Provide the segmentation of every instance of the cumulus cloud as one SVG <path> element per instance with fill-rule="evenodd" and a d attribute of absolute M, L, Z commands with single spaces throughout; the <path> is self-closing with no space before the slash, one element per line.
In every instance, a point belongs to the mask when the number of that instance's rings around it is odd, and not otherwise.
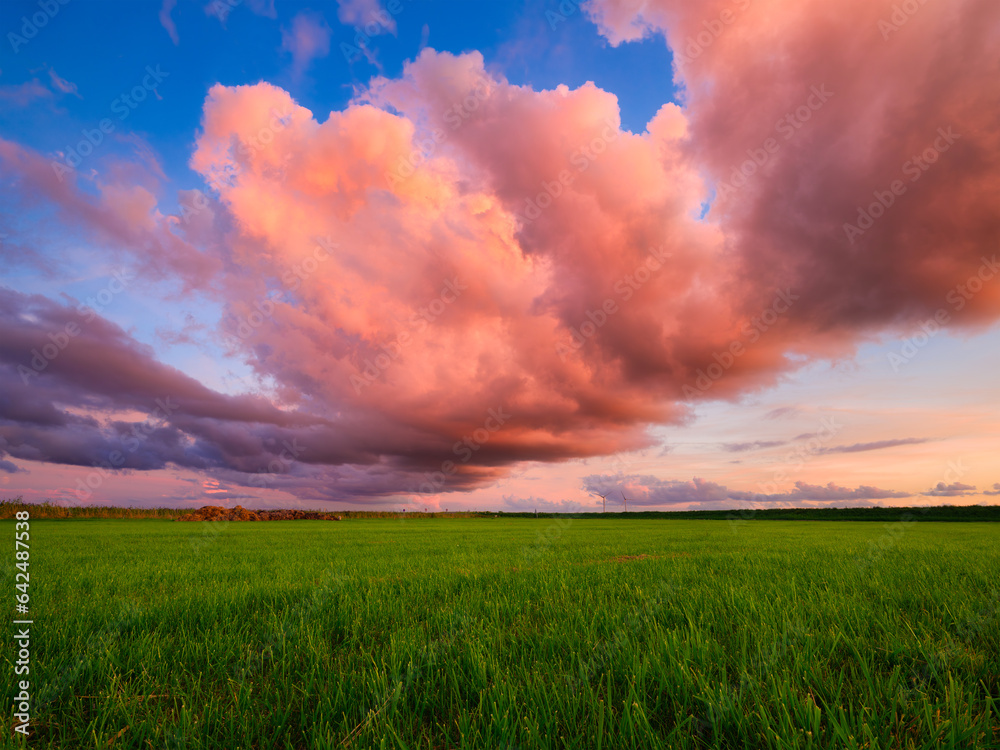
<path fill-rule="evenodd" d="M 661 268 L 663 278 L 634 293 L 638 303 L 622 309 L 598 343 L 609 363 L 629 353 L 649 352 L 644 337 L 629 329 L 658 325 L 646 304 L 659 305 L 670 282 L 690 274 L 698 261 L 684 243 L 700 233 L 693 219 L 683 218 L 694 205 L 683 180 L 671 180 L 672 169 L 648 169 L 650 206 L 628 206 L 631 188 L 597 178 L 622 160 L 639 165 L 656 153 L 657 138 L 619 134 L 615 99 L 590 85 L 575 91 L 536 92 L 488 77 L 477 54 L 458 57 L 426 51 L 401 82 L 379 81 L 368 103 L 358 103 L 320 123 L 281 90 L 265 85 L 212 89 L 192 166 L 222 186 L 221 198 L 244 233 L 245 247 L 236 261 L 263 281 L 257 295 L 312 257 L 318 237 L 330 237 L 338 247 L 297 283 L 293 299 L 277 301 L 273 318 L 255 332 L 249 353 L 260 372 L 298 389 L 308 385 L 311 400 L 330 409 L 346 402 L 394 422 L 400 418 L 449 434 L 478 427 L 489 408 L 502 407 L 515 415 L 502 433 L 514 459 L 555 459 L 639 448 L 649 442 L 639 422 L 680 419 L 686 410 L 662 399 L 680 387 L 668 381 L 655 385 L 654 371 L 632 378 L 620 366 L 601 367 L 580 354 L 560 356 L 595 294 L 615 294 L 607 285 L 645 263 L 655 245 L 637 243 L 611 253 L 619 235 L 615 225 L 627 217 L 651 242 L 666 210 L 689 227 L 669 243 L 681 259 L 680 268 Z M 581 263 L 563 246 L 537 239 L 526 249 L 512 214 L 520 208 L 518 190 L 569 167 L 576 145 L 599 141 L 603 131 L 626 142 L 599 165 L 595 159 L 574 190 L 559 199 L 569 205 L 608 200 L 607 216 L 595 211 L 591 229 L 573 228 L 568 213 L 545 232 L 570 229 L 574 241 L 598 266 Z M 423 136 L 413 123 L 444 112 L 440 101 L 464 101 L 485 80 L 483 107 L 424 168 L 402 178 L 400 170 Z M 534 175 L 513 176 L 524 185 L 497 188 L 501 164 L 512 164 L 508 154 L 490 152 L 491 141 L 499 149 L 531 149 Z M 241 151 L 274 111 L 286 120 L 267 149 Z M 235 321 L 253 312 L 254 297 L 229 299 Z M 400 109 L 414 105 L 411 118 L 372 105 L 393 100 Z M 328 343 L 300 333 L 327 330 Z M 488 162 L 478 167 L 470 160 L 483 149 Z M 254 352 L 267 350 L 267 362 L 258 360 Z M 523 143 L 503 145 L 515 134 Z M 465 162 L 468 178 L 455 172 Z"/>
<path fill-rule="evenodd" d="M 946 305 L 946 296 L 996 253 L 1000 129 L 990 115 L 1000 104 L 991 51 L 1000 40 L 1000 8 L 988 0 L 959 0 L 946 4 L 927 3 L 897 31 L 885 31 L 892 8 L 859 0 L 850 0 L 833 14 L 824 0 L 782 0 L 767 3 L 721 0 L 693 4 L 681 0 L 594 0 L 584 7 L 613 45 L 661 33 L 675 53 L 675 80 L 683 87 L 691 140 L 687 152 L 702 167 L 717 196 L 708 215 L 725 233 L 745 284 L 789 286 L 801 294 L 792 316 L 829 333 L 916 324 Z M 843 225 L 859 223 L 859 207 L 865 209 L 896 181 L 906 190 L 862 236 L 849 239 Z M 958 319 L 964 323 L 994 321 L 1000 308 L 1000 286 L 994 285 L 969 300 Z M 748 160 L 755 173 L 724 198 L 724 186 Z M 771 138 L 778 149 L 757 168 L 751 158 Z M 950 127 L 954 143 L 938 157 L 933 150 Z M 813 92 L 815 86 L 833 93 L 820 106 Z M 915 166 L 925 151 L 937 163 Z"/>
<path fill-rule="evenodd" d="M 957 497 L 973 495 L 977 494 L 975 486 L 957 482 L 947 484 L 944 482 L 939 482 L 936 486 L 921 494 L 929 496 Z"/>
<path fill-rule="evenodd" d="M 160 469 L 168 462 L 195 468 L 226 465 L 252 471 L 269 458 L 266 444 L 294 434 L 280 431 L 322 425 L 322 420 L 306 415 L 284 412 L 262 399 L 247 396 L 233 397 L 215 393 L 188 376 L 155 361 L 151 349 L 135 342 L 123 330 L 86 308 L 65 306 L 37 295 L 26 295 L 0 287 L 0 393 L 0 453 L 22 459 L 86 466 L 103 463 L 117 450 L 123 457 L 115 468 Z M 245 431 L 247 424 L 258 425 L 258 436 Z M 253 453 L 240 452 L 253 445 Z"/>
<path fill-rule="evenodd" d="M 67 305 L 0 287 L 0 457 L 82 466 L 100 466 L 110 471 L 159 469 L 171 465 L 208 472 L 219 480 L 251 487 L 284 489 L 302 498 L 334 500 L 408 493 L 430 480 L 432 490 L 449 491 L 467 489 L 495 480 L 512 449 L 499 431 L 509 415 L 486 409 L 480 428 L 445 436 L 417 423 L 405 427 L 348 407 L 327 418 L 303 409 L 279 409 L 264 397 L 221 395 L 175 369 L 157 362 L 151 349 L 133 340 L 124 330 L 85 307 Z M 445 468 L 447 483 L 432 476 L 450 458 L 453 468 Z M 456 453 L 454 441 L 469 440 Z"/>
<path fill-rule="evenodd" d="M 630 505 L 655 507 L 684 505 L 705 509 L 734 507 L 742 503 L 767 503 L 783 506 L 806 506 L 839 502 L 850 502 L 855 505 L 882 499 L 911 497 L 910 493 L 893 491 L 863 485 L 853 489 L 839 486 L 832 482 L 825 485 L 813 485 L 799 481 L 792 490 L 776 493 L 757 493 L 730 489 L 723 485 L 699 478 L 688 480 L 664 480 L 651 475 L 591 475 L 584 478 L 583 489 L 589 493 L 613 495 L 616 500 L 623 495 L 627 497 Z"/>
<path fill-rule="evenodd" d="M 546 513 L 580 513 L 594 510 L 592 504 L 583 504 L 568 500 L 554 501 L 534 496 L 524 497 L 506 495 L 502 497 L 503 509 L 513 512 L 531 512 L 538 511 Z"/>
<path fill-rule="evenodd" d="M 808 500 L 813 501 L 874 500 L 912 497 L 911 493 L 883 489 L 872 486 L 863 485 L 853 489 L 838 486 L 831 482 L 826 485 L 810 485 L 804 482 L 795 482 L 795 489 L 783 494 L 779 494 L 765 496 L 769 499 L 778 499 L 787 495 L 794 500 Z"/>

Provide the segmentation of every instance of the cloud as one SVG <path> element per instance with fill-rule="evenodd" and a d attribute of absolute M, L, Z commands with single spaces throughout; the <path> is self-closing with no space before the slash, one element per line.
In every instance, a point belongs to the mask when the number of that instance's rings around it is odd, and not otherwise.
<path fill-rule="evenodd" d="M 832 454 L 866 452 L 907 445 L 922 444 L 930 441 L 930 438 L 904 438 L 819 448 L 813 453 L 820 454 Z M 730 443 L 724 443 L 719 447 L 728 452 L 742 452 L 786 445 L 791 442 L 803 440 L 815 437 L 817 433 L 804 433 L 797 436 L 792 440 L 754 441 Z"/>
<path fill-rule="evenodd" d="M 985 490 L 982 494 L 990 496 L 995 496 L 1000 495 L 1000 483 L 995 483 L 993 486 L 993 490 Z"/>
<path fill-rule="evenodd" d="M 121 249 L 139 259 L 147 279 L 180 281 L 184 290 L 209 286 L 211 277 L 223 264 L 225 250 L 218 245 L 223 238 L 216 229 L 202 225 L 211 214 L 209 202 L 204 210 L 197 212 L 195 221 L 182 223 L 162 214 L 157 208 L 155 195 L 157 163 L 144 168 L 111 160 L 110 174 L 101 185 L 86 185 L 87 190 L 78 186 L 75 172 L 60 174 L 52 166 L 64 162 L 45 158 L 33 150 L 0 138 L 0 161 L 8 176 L 10 188 L 4 196 L 10 207 L 17 206 L 26 211 L 41 204 L 55 209 L 56 216 L 75 232 L 82 233 L 112 251 Z M 215 251 L 205 251 L 195 243 L 199 239 Z"/>
<path fill-rule="evenodd" d="M 53 68 L 50 68 L 48 72 L 54 87 L 64 93 L 71 94 L 81 99 L 84 98 L 79 94 L 77 85 L 66 80 L 59 76 Z"/>
<path fill-rule="evenodd" d="M 177 0 L 163 0 L 161 8 L 159 12 L 159 21 L 168 34 L 175 45 L 179 45 L 179 38 L 176 26 L 171 16 L 172 10 L 176 6 Z"/>
<path fill-rule="evenodd" d="M 735 507 L 739 503 L 760 503 L 784 506 L 806 506 L 837 502 L 848 502 L 859 504 L 883 499 L 911 497 L 910 493 L 887 490 L 863 485 L 853 489 L 839 486 L 831 482 L 826 485 L 813 485 L 800 481 L 795 483 L 795 488 L 789 491 L 771 494 L 732 490 L 723 485 L 699 478 L 689 480 L 665 480 L 649 475 L 590 475 L 583 479 L 583 490 L 592 493 L 606 493 L 618 499 L 623 492 L 631 505 L 655 507 L 684 505 L 706 509 Z"/>
<path fill-rule="evenodd" d="M 925 443 L 930 441 L 930 438 L 904 438 L 862 443 L 857 443 L 849 445 L 834 446 L 822 449 L 818 453 L 828 454 L 864 452 L 906 445 L 912 445 Z"/>
<path fill-rule="evenodd" d="M 248 0 L 247 4 L 251 11 L 257 15 L 274 19 L 277 17 L 275 6 L 275 0 Z"/>
<path fill-rule="evenodd" d="M 23 83 L 14 85 L 0 85 L 0 103 L 7 107 L 16 108 L 23 108 L 39 100 L 50 100 L 53 96 L 52 91 L 35 79 Z"/>
<path fill-rule="evenodd" d="M 685 153 L 702 168 L 716 197 L 707 216 L 728 238 L 727 262 L 736 264 L 741 281 L 755 288 L 790 287 L 801 295 L 791 314 L 795 321 L 823 334 L 819 340 L 801 337 L 797 348 L 806 355 L 835 351 L 838 338 L 845 344 L 864 330 L 911 330 L 944 308 L 953 325 L 992 323 L 1000 312 L 1000 284 L 991 284 L 959 309 L 947 298 L 997 252 L 996 174 L 1000 171 L 1000 128 L 990 114 L 1000 108 L 1000 89 L 993 85 L 995 61 L 986 50 L 996 42 L 1000 8 L 986 0 L 921 4 L 915 15 L 895 31 L 886 29 L 892 8 L 863 0 L 847 0 L 834 17 L 826 0 L 778 0 L 766 3 L 720 0 L 694 4 L 680 0 L 594 0 L 583 7 L 613 45 L 661 33 L 674 52 L 675 80 L 683 89 L 690 139 Z M 844 229 L 896 182 L 905 192 L 882 214 L 859 236 Z M 757 151 L 773 138 L 774 154 Z M 923 152 L 937 163 L 917 166 Z M 832 93 L 818 98 L 813 87 Z"/>
<path fill-rule="evenodd" d="M 0 459 L 0 471 L 11 474 L 16 473 L 28 473 L 26 469 L 21 468 L 12 462 Z"/>
<path fill-rule="evenodd" d="M 104 468 L 105 472 L 157 470 L 171 465 L 206 472 L 220 482 L 286 490 L 301 498 L 328 500 L 371 498 L 412 492 L 449 458 L 455 466 L 440 491 L 468 489 L 495 481 L 501 472 L 493 467 L 504 463 L 511 449 L 499 434 L 483 437 L 471 430 L 478 461 L 463 461 L 452 448 L 455 437 L 436 435 L 417 424 L 404 428 L 349 409 L 329 418 L 292 408 L 280 409 L 260 396 L 228 396 L 211 390 L 192 378 L 155 360 L 151 349 L 134 341 L 124 330 L 87 309 L 0 287 L 0 458 Z"/>
<path fill-rule="evenodd" d="M 739 500 L 750 493 L 733 493 L 720 484 L 698 478 L 689 481 L 675 480 L 662 480 L 650 475 L 591 475 L 583 478 L 583 486 L 586 491 L 595 494 L 606 494 L 613 503 L 618 504 L 623 503 L 623 494 L 634 507 L 647 506 L 666 506 L 696 504 L 703 507 L 722 507 L 728 503 Z"/>
<path fill-rule="evenodd" d="M 637 183 L 617 184 L 613 164 L 648 162 L 660 142 L 652 137 L 623 137 L 618 131 L 615 99 L 590 85 L 575 91 L 536 92 L 495 80 L 495 102 L 482 105 L 483 116 L 458 130 L 447 152 L 405 181 L 389 179 L 416 148 L 415 120 L 360 102 L 320 123 L 281 90 L 267 85 L 211 89 L 192 166 L 221 187 L 220 197 L 243 234 L 241 255 L 235 259 L 259 285 L 228 298 L 234 323 L 253 312 L 269 278 L 276 282 L 315 252 L 317 236 L 335 239 L 338 248 L 296 285 L 294 300 L 276 302 L 275 314 L 255 331 L 246 353 L 257 368 L 326 410 L 348 405 L 392 423 L 420 424 L 448 439 L 443 458 L 453 457 L 451 443 L 482 425 L 487 409 L 501 407 L 515 415 L 502 434 L 508 460 L 550 460 L 640 448 L 651 443 L 641 422 L 683 419 L 686 410 L 662 401 L 680 387 L 649 372 L 600 372 L 599 360 L 619 356 L 649 358 L 648 333 L 658 314 L 668 315 L 663 291 L 693 271 L 696 253 L 683 250 L 699 231 L 687 217 L 695 200 L 672 169 L 650 168 L 645 179 L 652 204 L 638 209 L 630 204 Z M 592 267 L 538 236 L 525 248 L 511 219 L 527 191 L 568 166 L 577 144 L 589 145 L 603 133 L 627 141 L 583 173 L 578 187 L 562 198 L 569 206 L 609 201 L 587 229 L 560 210 L 544 233 L 567 230 L 596 265 Z M 559 353 L 597 295 L 616 294 L 609 286 L 648 261 L 665 211 L 687 225 L 670 244 L 685 260 L 635 295 L 643 300 L 623 309 L 597 344 L 600 352 L 592 362 L 578 355 L 565 360 Z M 479 55 L 457 57 L 425 51 L 398 88 L 380 83 L 372 99 L 404 101 L 416 87 L 432 86 L 418 105 L 443 117 L 442 101 L 462 102 L 485 75 Z M 243 149 L 275 112 L 285 121 L 267 148 Z M 618 224 L 627 218 L 648 240 L 618 250 Z M 454 164 L 480 153 L 487 163 L 468 165 L 470 179 L 454 173 Z M 515 162 L 532 166 L 533 174 L 507 174 L 514 161 L 507 149 L 527 151 Z M 319 347 L 311 335 L 297 335 L 311 329 L 331 332 L 330 344 Z M 491 183 L 500 178 L 517 180 L 497 193 Z M 438 81 L 451 81 L 452 90 L 438 90 Z M 523 142 L 504 145 L 515 133 Z"/>
<path fill-rule="evenodd" d="M 342 24 L 352 27 L 361 27 L 368 36 L 378 35 L 384 33 L 396 34 L 396 22 L 386 11 L 379 0 L 337 0 L 339 6 L 338 11 L 338 18 Z"/>
<path fill-rule="evenodd" d="M 777 420 L 785 417 L 794 416 L 801 413 L 802 409 L 800 407 L 792 406 L 786 406 L 773 409 L 766 413 L 763 417 L 764 420 Z"/>
<path fill-rule="evenodd" d="M 107 463 L 116 450 L 123 456 L 119 469 L 154 469 L 171 463 L 201 470 L 215 466 L 251 471 L 266 465 L 282 449 L 269 450 L 279 437 L 293 438 L 296 428 L 314 429 L 324 421 L 307 415 L 281 411 L 262 398 L 225 396 L 211 391 L 193 379 L 154 360 L 150 349 L 134 342 L 124 331 L 85 308 L 74 308 L 0 287 L 0 435 L 0 454 L 21 459 L 86 466 Z"/>
<path fill-rule="evenodd" d="M 235 0 L 208 0 L 203 9 L 206 15 L 215 16 L 224 26 L 229 15 L 240 3 Z M 248 0 L 245 4 L 255 15 L 276 19 L 277 15 L 274 0 Z"/>
<path fill-rule="evenodd" d="M 506 495 L 502 497 L 503 509 L 513 512 L 529 512 L 540 511 L 546 513 L 576 513 L 593 511 L 594 507 L 590 503 L 583 505 L 577 502 L 564 500 L 558 501 L 552 501 L 533 496 L 526 497 L 519 497 L 511 495 Z"/>
<path fill-rule="evenodd" d="M 282 29 L 282 50 L 290 52 L 293 58 L 293 69 L 297 75 L 303 74 L 313 60 L 322 58 L 329 54 L 331 31 L 322 14 L 317 12 L 302 11 L 293 18 L 291 29 Z"/>
<path fill-rule="evenodd" d="M 754 441 L 750 442 L 728 443 L 721 444 L 722 449 L 728 452 L 744 452 L 763 448 L 774 447 L 788 444 L 789 441 Z"/>
<path fill-rule="evenodd" d="M 929 496 L 956 497 L 973 495 L 977 494 L 975 486 L 958 482 L 947 484 L 943 482 L 939 482 L 936 486 L 921 494 Z"/>
<path fill-rule="evenodd" d="M 832 481 L 826 485 L 810 485 L 801 481 L 795 483 L 796 489 L 782 495 L 781 493 L 766 496 L 769 500 L 780 499 L 786 496 L 790 499 L 828 502 L 837 501 L 873 500 L 912 497 L 911 493 L 881 489 L 876 487 L 864 485 L 854 489 L 836 486 Z"/>

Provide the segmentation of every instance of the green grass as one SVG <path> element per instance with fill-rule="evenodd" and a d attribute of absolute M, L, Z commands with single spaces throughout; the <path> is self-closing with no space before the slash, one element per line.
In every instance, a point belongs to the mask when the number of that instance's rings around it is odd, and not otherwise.
<path fill-rule="evenodd" d="M 31 521 L 32 748 L 519 748 L 1000 748 L 1000 529 L 994 524 L 694 521 L 500 518 L 200 524 L 147 520 Z M 14 702 L 13 651 L 4 646 L 6 706 Z M 11 736 L 11 710 L 0 718 L 4 737 Z M 13 592 L 13 568 L 6 562 L 4 584 Z M 3 521 L 2 533 L 12 540 L 13 522 Z"/>

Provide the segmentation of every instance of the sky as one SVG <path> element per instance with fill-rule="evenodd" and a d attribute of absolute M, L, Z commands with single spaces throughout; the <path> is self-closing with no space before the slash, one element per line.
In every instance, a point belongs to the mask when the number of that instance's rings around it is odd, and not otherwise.
<path fill-rule="evenodd" d="M 11 0 L 0 7 L 0 496 L 73 505 L 198 506 L 543 511 L 639 510 L 994 504 L 1000 500 L 1000 118 L 1000 7 L 993 1 L 778 0 L 523 0 L 489 3 L 418 0 L 142 0 Z"/>

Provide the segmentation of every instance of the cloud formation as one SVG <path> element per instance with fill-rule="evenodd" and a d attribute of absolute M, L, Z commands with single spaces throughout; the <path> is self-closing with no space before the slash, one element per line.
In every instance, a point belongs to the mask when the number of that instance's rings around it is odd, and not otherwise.
<path fill-rule="evenodd" d="M 914 445 L 929 442 L 930 438 L 904 438 L 900 439 L 894 439 L 827 447 L 817 452 L 824 454 L 849 453 L 865 452 L 908 445 Z"/>
<path fill-rule="evenodd" d="M 15 464 L 9 461 L 0 459 L 0 471 L 11 474 L 21 472 L 26 472 L 26 470 L 22 469 Z"/>
<path fill-rule="evenodd" d="M 179 36 L 174 22 L 171 15 L 173 8 L 176 6 L 177 0 L 163 0 L 161 8 L 159 12 L 159 19 L 160 23 L 167 32 L 171 39 L 174 45 L 179 45 Z"/>
<path fill-rule="evenodd" d="M 975 486 L 959 482 L 950 483 L 939 482 L 936 486 L 921 494 L 929 496 L 956 497 L 968 496 L 978 494 Z"/>
<path fill-rule="evenodd" d="M 207 472 L 220 480 L 251 487 L 284 489 L 304 499 L 339 500 L 414 492 L 425 481 L 434 492 L 467 489 L 500 476 L 494 465 L 503 464 L 510 449 L 499 432 L 510 415 L 500 410 L 486 409 L 477 428 L 445 438 L 415 424 L 406 427 L 345 408 L 328 419 L 300 409 L 280 409 L 260 396 L 228 396 L 210 390 L 196 380 L 155 360 L 152 349 L 134 341 L 124 330 L 83 306 L 71 306 L 0 287 L 0 457 L 100 468 L 99 473 L 159 469 L 169 465 Z M 438 482 L 435 471 L 448 480 Z"/>
<path fill-rule="evenodd" d="M 353 27 L 360 27 L 368 35 L 386 33 L 396 33 L 396 22 L 386 11 L 379 0 L 338 0 L 338 18 L 342 24 Z"/>
<path fill-rule="evenodd" d="M 858 0 L 838 4 L 835 14 L 823 0 L 760 2 L 720 0 L 692 4 L 676 0 L 596 0 L 584 6 L 613 44 L 662 33 L 675 53 L 675 80 L 684 87 L 690 139 L 685 152 L 701 166 L 718 195 L 708 216 L 722 227 L 743 284 L 789 286 L 802 296 L 791 315 L 823 336 L 818 348 L 832 347 L 839 333 L 854 340 L 866 330 L 917 324 L 945 307 L 961 325 L 994 321 L 1000 308 L 1000 284 L 989 285 L 956 310 L 945 299 L 996 254 L 1000 217 L 1000 130 L 991 114 L 1000 104 L 991 49 L 1000 41 L 1000 9 L 988 0 L 925 4 L 894 31 L 885 29 L 894 8 Z M 833 92 L 817 110 L 814 87 Z M 866 226 L 859 237 L 844 226 Z M 950 147 L 939 133 L 949 131 Z"/>
<path fill-rule="evenodd" d="M 930 438 L 903 438 L 825 447 L 818 448 L 812 452 L 817 455 L 866 452 L 908 445 L 914 445 L 929 442 Z M 792 440 L 761 440 L 731 443 L 722 443 L 720 447 L 727 452 L 745 452 L 786 445 L 796 441 L 804 440 L 814 437 L 817 433 L 805 433 L 797 436 Z"/>
<path fill-rule="evenodd" d="M 71 94 L 81 99 L 84 98 L 79 94 L 77 84 L 71 82 L 59 76 L 53 68 L 50 68 L 48 73 L 54 87 L 63 93 Z"/>
<path fill-rule="evenodd" d="M 0 85 L 0 102 L 7 106 L 21 108 L 26 107 L 36 101 L 51 99 L 53 95 L 52 91 L 36 79 L 19 84 L 10 84 Z"/>
<path fill-rule="evenodd" d="M 282 49 L 292 54 L 294 72 L 299 75 L 305 72 L 313 61 L 328 56 L 330 49 L 330 39 L 331 31 L 322 14 L 317 12 L 302 11 L 293 18 L 290 30 L 282 28 Z"/>
<path fill-rule="evenodd" d="M 722 443 L 721 448 L 727 452 L 744 452 L 756 450 L 764 448 L 775 447 L 786 445 L 791 441 L 776 440 L 778 441 L 761 441 L 731 443 Z"/>
<path fill-rule="evenodd" d="M 744 503 L 774 504 L 782 507 L 793 506 L 809 506 L 839 502 L 850 502 L 855 505 L 885 499 L 911 497 L 910 493 L 893 491 L 863 485 L 853 489 L 839 486 L 832 482 L 825 485 L 811 485 L 803 481 L 796 482 L 793 490 L 777 493 L 760 493 L 732 490 L 723 485 L 696 477 L 691 480 L 665 480 L 649 475 L 591 475 L 584 478 L 583 487 L 588 493 L 609 495 L 616 503 L 624 495 L 632 506 L 664 507 L 683 506 L 691 508 L 710 509 L 730 508 Z"/>

